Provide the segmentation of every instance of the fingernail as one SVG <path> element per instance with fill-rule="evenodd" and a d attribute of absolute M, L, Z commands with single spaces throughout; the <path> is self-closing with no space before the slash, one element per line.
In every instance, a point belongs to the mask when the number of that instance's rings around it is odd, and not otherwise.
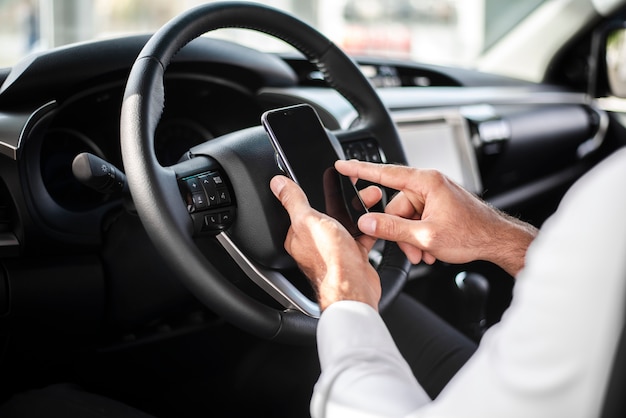
<path fill-rule="evenodd" d="M 370 216 L 364 215 L 359 218 L 358 223 L 359 229 L 365 234 L 372 234 L 375 232 L 376 228 L 376 219 Z"/>
<path fill-rule="evenodd" d="M 272 179 L 270 183 L 270 187 L 273 193 L 278 197 L 280 193 L 285 186 L 286 184 L 285 178 L 282 176 L 278 175 L 273 178 Z"/>

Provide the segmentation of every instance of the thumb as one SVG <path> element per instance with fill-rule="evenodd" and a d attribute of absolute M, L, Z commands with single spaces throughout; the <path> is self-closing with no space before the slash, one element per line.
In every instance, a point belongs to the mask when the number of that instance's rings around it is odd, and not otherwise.
<path fill-rule="evenodd" d="M 412 263 L 416 264 L 423 260 L 429 264 L 433 263 L 436 259 L 425 250 L 430 244 L 428 227 L 424 221 L 407 219 L 397 216 L 381 213 L 369 213 L 360 217 L 358 223 L 359 228 L 365 235 L 398 243 L 401 249 Z"/>
<path fill-rule="evenodd" d="M 382 213 L 369 213 L 360 217 L 358 221 L 359 228 L 363 233 L 380 239 L 398 242 L 404 242 L 420 248 L 427 247 L 429 243 L 427 239 L 423 239 L 428 236 L 427 225 L 423 225 L 424 221 L 403 218 L 398 216 Z"/>
<path fill-rule="evenodd" d="M 270 180 L 270 188 L 274 194 L 278 199 L 290 215 L 304 209 L 310 208 L 306 195 L 298 185 L 290 179 L 281 175 L 277 175 Z"/>

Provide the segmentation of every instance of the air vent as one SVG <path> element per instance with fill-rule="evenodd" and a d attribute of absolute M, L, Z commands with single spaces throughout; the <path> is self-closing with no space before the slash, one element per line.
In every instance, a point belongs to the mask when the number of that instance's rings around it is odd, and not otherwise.
<path fill-rule="evenodd" d="M 19 242 L 15 234 L 16 220 L 16 211 L 9 191 L 4 182 L 0 182 L 0 257 L 14 256 L 19 254 Z"/>

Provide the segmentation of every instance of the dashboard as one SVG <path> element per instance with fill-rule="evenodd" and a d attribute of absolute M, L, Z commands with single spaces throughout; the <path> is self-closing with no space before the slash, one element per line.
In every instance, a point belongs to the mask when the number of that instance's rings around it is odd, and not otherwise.
<path fill-rule="evenodd" d="M 444 67 L 420 66 L 383 60 L 362 59 L 361 68 L 378 90 L 396 123 L 409 165 L 439 169 L 475 193 L 483 196 L 502 208 L 525 215 L 531 207 L 540 207 L 527 214 L 526 219 L 540 225 L 554 208 L 560 194 L 550 194 L 556 189 L 564 189 L 595 161 L 596 151 L 601 148 L 606 134 L 607 116 L 582 94 L 551 85 L 538 85 L 494 76 L 490 78 L 471 71 L 445 71 Z M 73 64 L 76 55 L 57 53 L 56 62 L 45 56 L 6 75 L 3 97 L 5 101 L 19 95 L 21 89 L 28 89 L 30 102 L 22 103 L 18 112 L 0 112 L 4 135 L 0 148 L 6 157 L 19 163 L 21 179 L 27 186 L 16 196 L 4 196 L 10 201 L 23 201 L 31 216 L 8 220 L 4 252 L 17 252 L 30 240 L 21 222 L 32 221 L 44 227 L 48 238 L 72 245 L 101 245 L 102 225 L 108 213 L 123 203 L 122 196 L 100 193 L 81 184 L 72 173 L 71 164 L 76 155 L 83 152 L 94 154 L 124 171 L 119 144 L 119 118 L 125 79 L 122 75 L 146 37 L 131 37 L 122 43 L 123 51 L 116 62 L 99 63 L 99 54 L 117 46 L 105 41 L 99 43 L 94 52 L 84 51 L 95 62 L 70 78 L 62 78 L 38 90 L 36 75 L 45 68 Z M 316 107 L 328 129 L 348 128 L 357 122 L 355 111 L 345 99 L 326 87 L 313 66 L 301 57 L 262 54 L 227 42 L 202 38 L 193 42 L 180 53 L 168 72 L 165 82 L 166 103 L 155 136 L 155 153 L 162 166 L 174 165 L 192 147 L 231 132 L 259 125 L 261 112 L 270 108 L 305 102 Z M 384 151 L 375 143 L 344 143 L 346 157 L 385 162 Z M 23 213 L 16 208 L 8 212 Z"/>

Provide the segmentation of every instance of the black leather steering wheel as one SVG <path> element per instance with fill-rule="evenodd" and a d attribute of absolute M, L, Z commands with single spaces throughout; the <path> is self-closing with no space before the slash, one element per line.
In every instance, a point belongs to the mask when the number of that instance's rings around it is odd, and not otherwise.
<path fill-rule="evenodd" d="M 164 73 L 174 55 L 190 41 L 209 31 L 226 27 L 247 28 L 272 35 L 294 46 L 320 69 L 328 83 L 351 103 L 358 113 L 358 122 L 348 130 L 332 132 L 340 142 L 364 140 L 376 140 L 389 161 L 405 164 L 405 158 L 394 123 L 374 89 L 355 64 L 341 50 L 313 28 L 289 15 L 270 7 L 250 3 L 226 2 L 208 4 L 189 10 L 168 23 L 152 36 L 135 61 L 127 82 L 121 114 L 121 147 L 124 167 L 134 204 L 145 228 L 160 253 L 192 293 L 215 312 L 234 325 L 266 339 L 298 343 L 313 341 L 319 312 L 317 304 L 306 297 L 281 273 L 296 265 L 284 250 L 283 243 L 289 224 L 287 214 L 269 190 L 269 179 L 279 172 L 272 148 L 261 126 L 238 131 L 209 141 L 190 150 L 185 161 L 164 168 L 156 159 L 153 137 L 164 106 Z M 207 254 L 198 243 L 205 238 L 218 241 L 245 273 L 283 307 L 277 309 L 242 291 L 227 278 L 210 258 L 224 255 Z M 384 309 L 403 288 L 410 264 L 395 244 L 386 242 L 378 269 L 383 289 L 380 309 Z"/>

